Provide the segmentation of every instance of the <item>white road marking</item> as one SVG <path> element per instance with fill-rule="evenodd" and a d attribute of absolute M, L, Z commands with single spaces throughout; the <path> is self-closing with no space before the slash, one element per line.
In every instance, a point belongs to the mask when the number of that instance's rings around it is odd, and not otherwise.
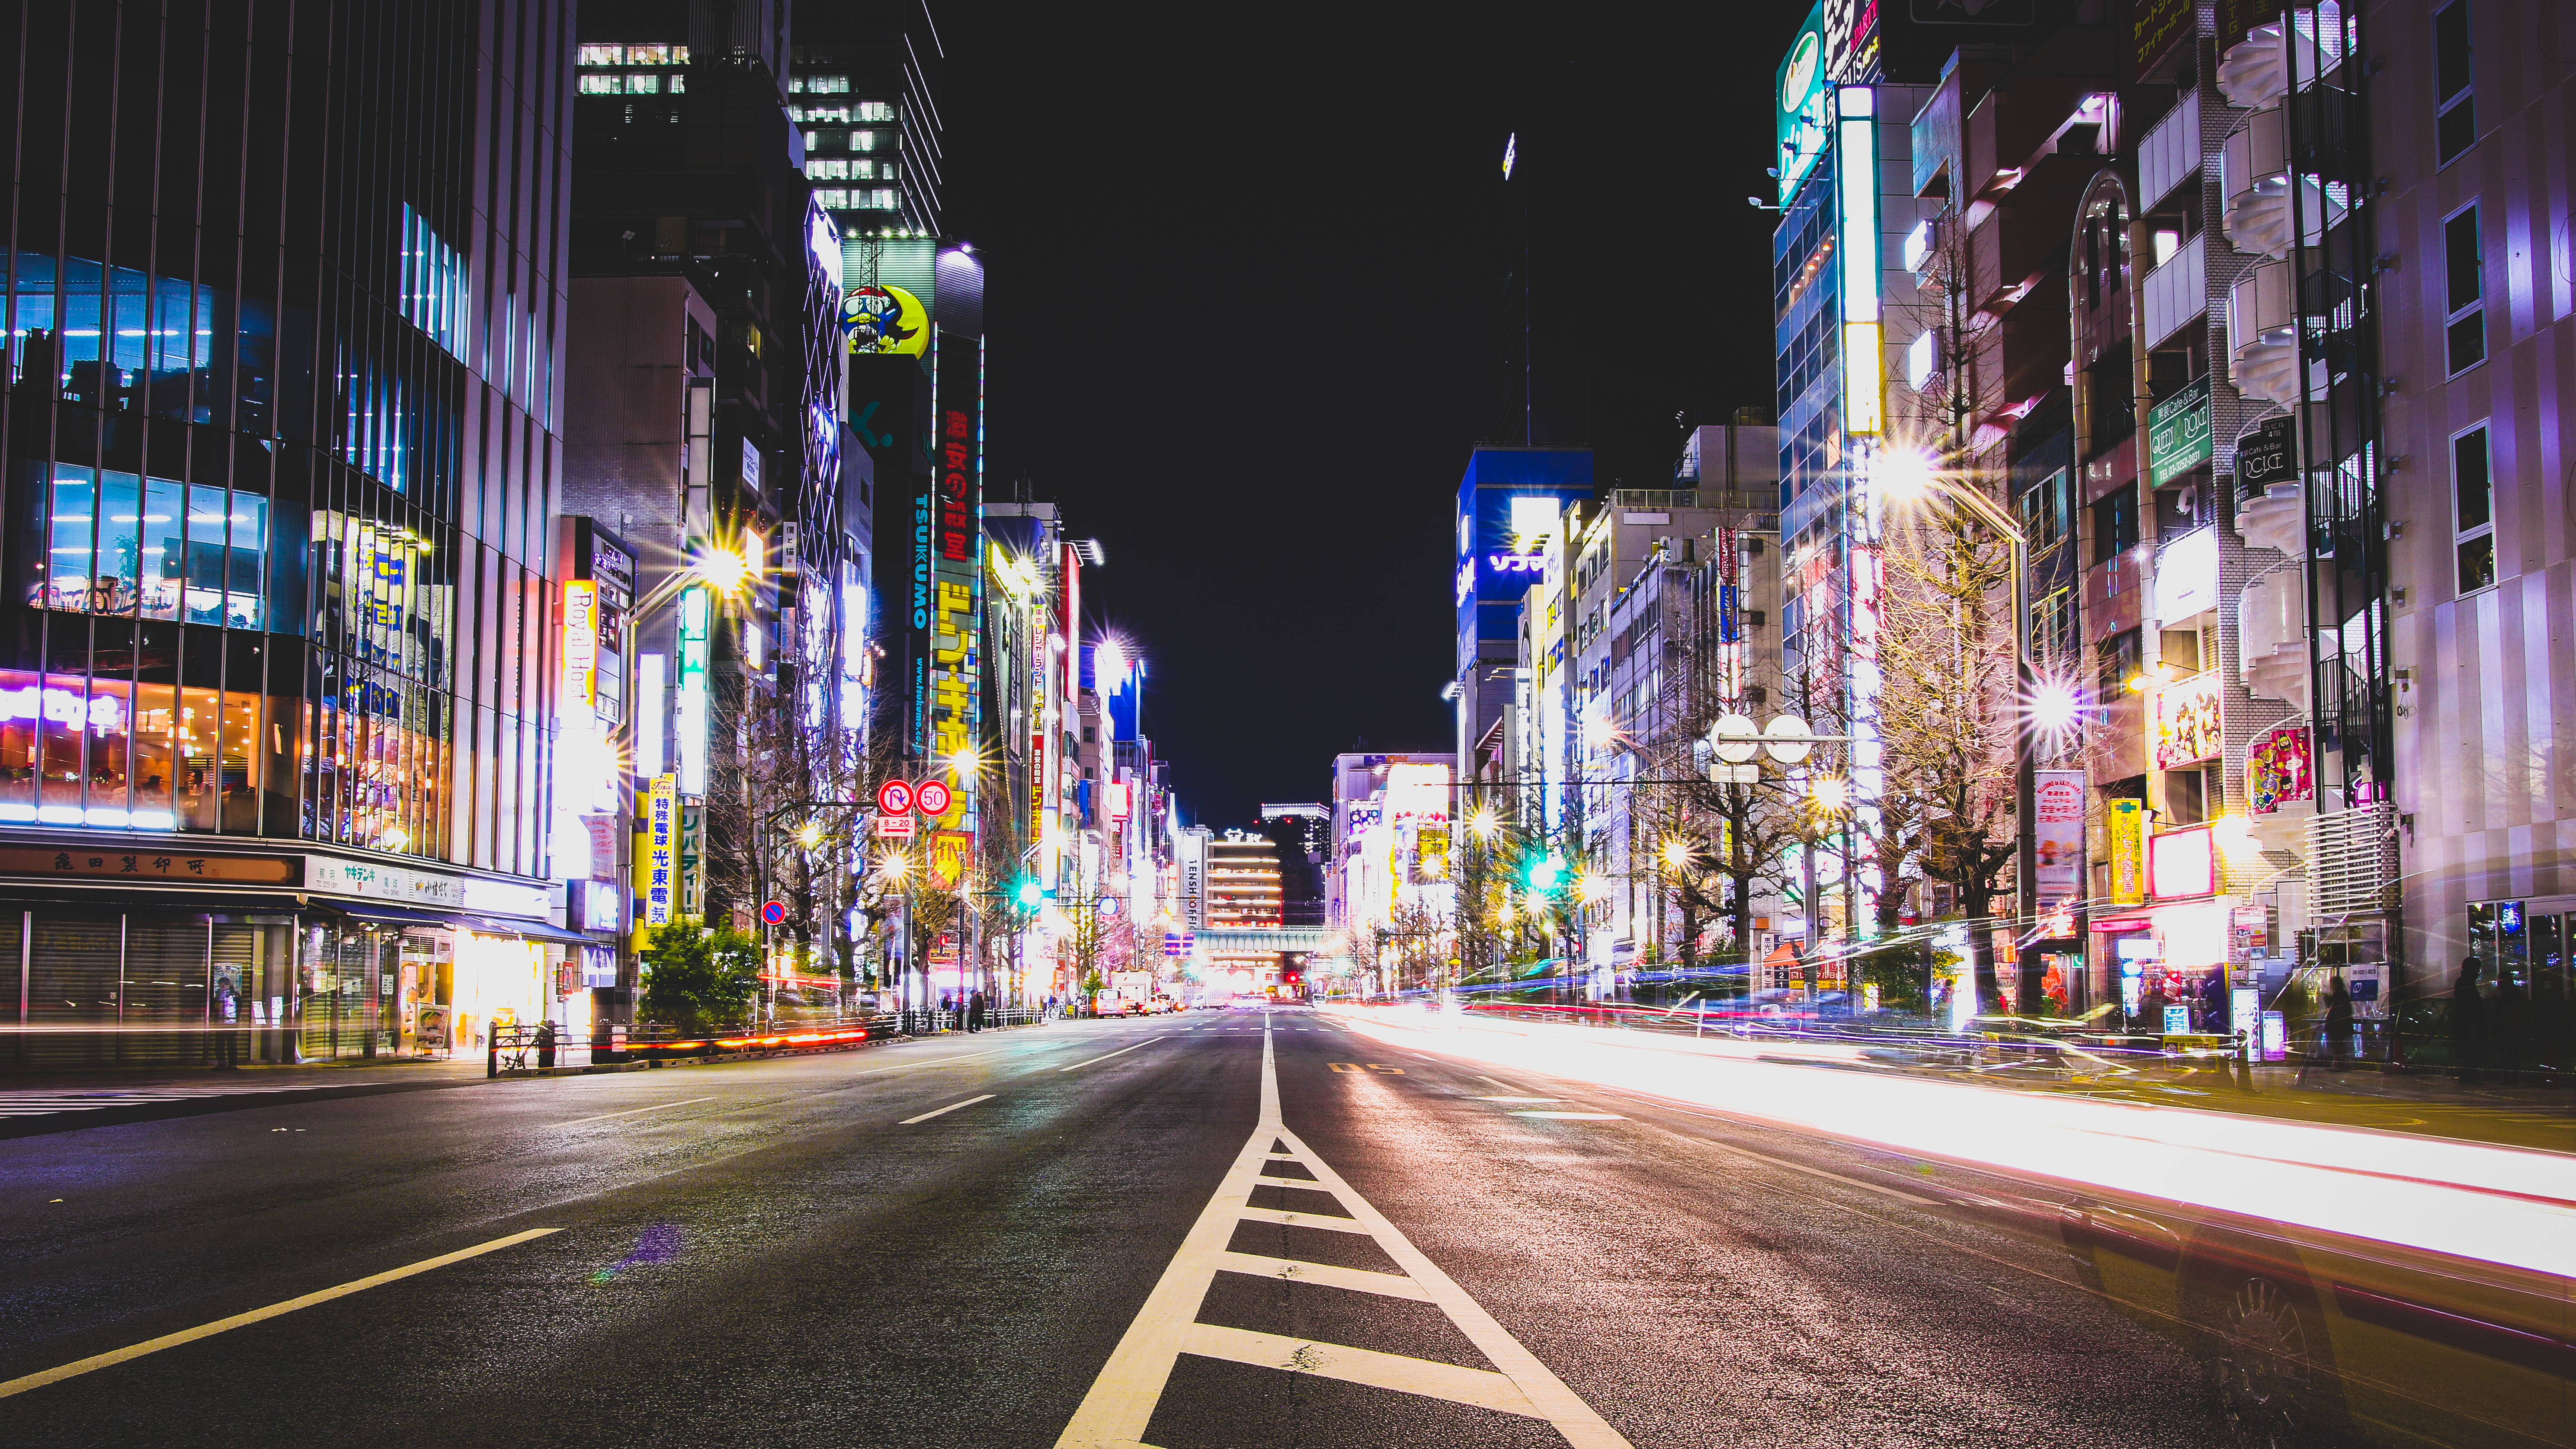
<path fill-rule="evenodd" d="M 904 1119 L 897 1125 L 913 1125 L 959 1109 L 992 1099 L 994 1094 L 983 1094 L 938 1108 L 911 1118 Z"/>
<path fill-rule="evenodd" d="M 1284 1127 L 1271 1037 L 1265 1029 L 1259 1118 L 1253 1132 L 1057 1441 L 1057 1449 L 1138 1449 L 1179 1358 L 1183 1353 L 1326 1377 L 1544 1419 L 1577 1449 L 1631 1449 L 1627 1443 L 1301 1140 Z M 1495 1367 L 1477 1369 L 1197 1322 L 1207 1292 L 1220 1270 L 1299 1279 L 1330 1287 L 1431 1301 Z M 1403 1270 L 1401 1274 L 1368 1273 L 1232 1251 L 1228 1244 L 1244 1220 L 1321 1228 L 1369 1236 Z M 1350 1213 L 1346 1219 L 1253 1207 L 1248 1200 L 1263 1185 L 1328 1192 Z M 1296 1160 L 1314 1174 L 1314 1181 L 1271 1178 L 1266 1166 L 1276 1160 Z"/>
<path fill-rule="evenodd" d="M 1629 1120 L 1617 1114 L 1566 1111 L 1522 1110 L 1509 1113 L 1517 1116 L 1540 1119 L 1594 1121 Z"/>
<path fill-rule="evenodd" d="M 560 1231 L 552 1227 L 527 1230 L 330 1288 L 1 1383 L 0 1397 L 6 1397 L 289 1313 Z"/>
<path fill-rule="evenodd" d="M 1072 1070 L 1136 1050 L 1143 1046 L 1166 1038 L 1161 1035 L 1113 1052 L 1055 1069 L 1060 1072 Z"/>
<path fill-rule="evenodd" d="M 713 1095 L 685 1099 L 588 1117 L 550 1125 L 560 1127 L 565 1127 L 666 1109 L 716 1099 Z"/>

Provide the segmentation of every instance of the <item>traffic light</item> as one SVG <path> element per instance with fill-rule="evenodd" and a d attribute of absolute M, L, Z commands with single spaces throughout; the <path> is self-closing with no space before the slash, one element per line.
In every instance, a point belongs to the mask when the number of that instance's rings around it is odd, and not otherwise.
<path fill-rule="evenodd" d="M 1526 869 L 1527 888 L 1534 894 L 1553 894 L 1563 882 L 1565 873 L 1562 861 L 1553 850 L 1532 857 Z"/>
<path fill-rule="evenodd" d="M 1023 878 L 1017 885 L 1014 895 L 1017 904 L 1022 910 L 1035 911 L 1041 906 L 1045 894 L 1040 883 L 1033 878 Z"/>

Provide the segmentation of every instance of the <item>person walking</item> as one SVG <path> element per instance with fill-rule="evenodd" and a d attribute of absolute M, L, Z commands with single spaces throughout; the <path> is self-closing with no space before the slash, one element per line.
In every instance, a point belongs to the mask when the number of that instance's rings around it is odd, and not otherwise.
<path fill-rule="evenodd" d="M 979 1033 L 984 1023 L 986 1000 L 984 993 L 979 989 L 969 995 L 966 1011 L 966 1029 L 969 1034 Z"/>
<path fill-rule="evenodd" d="M 2463 958 L 2450 1000 L 2448 1025 L 2452 1060 L 2461 1084 L 2476 1084 L 2485 1057 L 2487 1028 L 2485 1003 L 2479 992 L 2479 980 L 2483 966 L 2475 955 Z"/>
<path fill-rule="evenodd" d="M 2515 1082 L 2522 1067 L 2523 1047 L 2522 1037 L 2527 998 L 2522 988 L 2509 974 L 2500 971 L 2497 989 L 2488 1014 L 2493 1063 L 2507 1083 Z"/>
<path fill-rule="evenodd" d="M 2340 975 L 2330 983 L 2327 1001 L 2325 1024 L 2329 1070 L 2340 1073 L 2344 1070 L 2350 1053 L 2354 1026 L 2354 1011 L 2350 990 Z"/>

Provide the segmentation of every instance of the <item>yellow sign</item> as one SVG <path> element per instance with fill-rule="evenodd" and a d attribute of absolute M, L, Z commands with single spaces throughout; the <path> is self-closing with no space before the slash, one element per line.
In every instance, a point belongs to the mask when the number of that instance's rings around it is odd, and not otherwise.
<path fill-rule="evenodd" d="M 2122 798 L 2106 801 L 2106 832 L 2108 836 L 2109 881 L 2108 900 L 2113 906 L 2136 906 L 2145 901 L 2145 877 L 2143 855 L 2143 801 Z"/>
<path fill-rule="evenodd" d="M 843 297 L 841 325 L 853 355 L 922 355 L 926 350 L 929 334 L 926 310 L 915 296 L 902 287 L 886 285 L 856 287 Z"/>
<path fill-rule="evenodd" d="M 960 831 L 938 831 L 931 836 L 929 874 L 934 889 L 944 891 L 957 889 L 964 881 L 973 842 L 972 833 Z"/>
<path fill-rule="evenodd" d="M 655 775 L 647 798 L 646 847 L 639 859 L 640 892 L 645 902 L 644 921 L 649 927 L 667 924 L 673 917 L 679 886 L 677 856 L 678 820 L 676 774 Z"/>

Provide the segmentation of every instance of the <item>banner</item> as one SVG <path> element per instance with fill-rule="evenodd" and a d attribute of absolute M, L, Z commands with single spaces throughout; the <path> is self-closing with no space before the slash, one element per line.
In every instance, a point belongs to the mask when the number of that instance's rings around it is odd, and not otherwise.
<path fill-rule="evenodd" d="M 2081 894 L 2080 873 L 2086 806 L 2086 776 L 2081 770 L 2038 770 L 2034 782 L 2034 839 L 2037 900 L 2043 910 L 2071 900 Z"/>

